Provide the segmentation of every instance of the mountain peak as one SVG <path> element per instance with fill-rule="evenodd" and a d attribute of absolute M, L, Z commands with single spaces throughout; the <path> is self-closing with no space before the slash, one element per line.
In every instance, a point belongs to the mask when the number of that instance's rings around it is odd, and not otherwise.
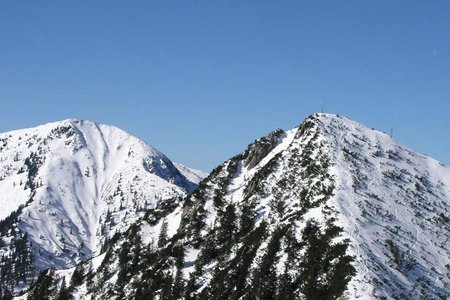
<path fill-rule="evenodd" d="M 67 119 L 31 128 L 18 130 L 0 134 L 0 188 L 2 192 L 0 218 L 1 241 L 12 241 L 21 239 L 33 247 L 21 249 L 25 251 L 29 251 L 33 261 L 30 274 L 49 268 L 66 268 L 99 254 L 110 238 L 117 232 L 124 231 L 145 214 L 148 209 L 157 209 L 161 207 L 170 207 L 194 189 L 202 175 L 197 172 L 195 180 L 191 181 L 193 177 L 188 178 L 162 153 L 135 137 L 116 127 L 79 119 Z M 10 243 L 0 242 L 0 256 L 10 257 L 13 252 L 9 251 Z M 186 175 L 189 169 L 184 167 L 180 170 Z M 10 267 L 0 265 L 2 269 Z M 9 282 L 6 277 L 2 281 Z"/>
<path fill-rule="evenodd" d="M 66 277 L 81 273 L 82 280 L 68 288 L 80 298 L 103 298 L 107 295 L 116 295 L 120 298 L 140 298 L 143 294 L 157 298 L 182 299 L 248 298 L 363 299 L 415 299 L 448 298 L 450 282 L 450 169 L 432 159 L 414 152 L 387 135 L 344 117 L 331 114 L 316 114 L 309 117 L 298 127 L 288 131 L 276 130 L 250 144 L 246 150 L 216 167 L 194 192 L 176 200 L 159 201 L 126 231 L 119 230 L 103 253 L 92 261 L 92 272 L 85 271 L 89 264 L 80 264 L 72 270 L 43 274 L 54 279 L 53 290 L 59 289 Z M 155 165 L 157 158 L 143 165 L 153 174 L 161 166 L 160 179 L 172 180 L 164 175 L 171 165 L 165 162 Z M 106 213 L 104 220 L 118 217 L 116 209 Z M 125 189 L 110 194 L 112 203 Z M 113 190 L 120 182 L 115 181 L 104 190 Z M 38 284 L 29 294 L 36 295 L 42 286 Z M 181 174 L 193 174 L 179 166 Z"/>

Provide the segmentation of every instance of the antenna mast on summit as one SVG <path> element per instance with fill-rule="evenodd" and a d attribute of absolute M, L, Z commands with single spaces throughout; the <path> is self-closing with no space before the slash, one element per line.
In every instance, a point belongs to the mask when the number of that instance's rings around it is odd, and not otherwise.
<path fill-rule="evenodd" d="M 324 103 L 322 100 L 321 105 L 321 113 L 324 113 Z"/>

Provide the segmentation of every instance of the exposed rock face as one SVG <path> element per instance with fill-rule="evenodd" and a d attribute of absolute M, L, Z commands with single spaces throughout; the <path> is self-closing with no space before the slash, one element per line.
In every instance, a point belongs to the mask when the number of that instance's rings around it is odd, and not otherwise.
<path fill-rule="evenodd" d="M 266 137 L 261 138 L 250 145 L 244 158 L 245 162 L 244 161 L 244 166 L 251 170 L 254 167 L 275 148 L 287 134 L 284 131 L 279 129 L 271 133 Z"/>

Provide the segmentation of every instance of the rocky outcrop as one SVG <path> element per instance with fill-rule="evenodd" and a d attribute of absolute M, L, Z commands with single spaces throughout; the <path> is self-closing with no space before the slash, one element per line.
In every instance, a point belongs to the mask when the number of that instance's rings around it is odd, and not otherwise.
<path fill-rule="evenodd" d="M 272 132 L 266 137 L 261 138 L 250 145 L 245 156 L 244 161 L 244 166 L 250 169 L 254 167 L 276 147 L 281 142 L 282 138 L 286 136 L 286 134 L 283 130 L 279 129 Z"/>

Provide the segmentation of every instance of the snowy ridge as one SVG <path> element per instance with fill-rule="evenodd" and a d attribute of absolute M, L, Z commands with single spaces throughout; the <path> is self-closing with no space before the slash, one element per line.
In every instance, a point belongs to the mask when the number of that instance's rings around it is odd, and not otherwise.
<path fill-rule="evenodd" d="M 105 242 L 117 232 L 125 231 L 151 208 L 155 208 L 167 201 L 177 201 L 195 188 L 196 183 L 182 175 L 169 159 L 157 150 L 138 139 L 115 127 L 87 121 L 73 120 L 66 120 L 29 129 L 19 130 L 0 134 L 0 204 L 3 208 L 0 212 L 1 221 L 22 205 L 26 205 L 20 210 L 20 215 L 15 225 L 22 233 L 26 233 L 28 242 L 31 247 L 34 267 L 39 271 L 49 268 L 67 268 L 99 254 Z M 10 255 L 8 247 L 0 247 L 0 255 Z M 2 237 L 6 242 L 11 238 L 9 233 Z"/>
<path fill-rule="evenodd" d="M 198 184 L 199 183 L 205 178 L 206 178 L 208 174 L 200 170 L 193 169 L 185 166 L 179 163 L 174 163 L 174 166 L 178 169 L 181 174 L 191 182 Z"/>
<path fill-rule="evenodd" d="M 160 210 L 151 209 L 126 232 L 121 233 L 108 249 L 93 277 L 88 281 L 73 287 L 78 298 L 101 299 L 105 297 L 144 299 L 150 295 L 158 299 L 256 299 L 266 297 L 292 299 L 445 299 L 450 297 L 450 169 L 437 161 L 409 150 L 387 135 L 340 116 L 328 114 L 316 114 L 308 118 L 298 127 L 288 131 L 277 130 L 249 145 L 245 151 L 218 166 L 199 185 L 198 189 L 183 200 Z M 56 280 L 52 293 L 61 289 L 61 280 Z M 52 277 L 68 280 L 68 276 L 60 272 Z"/>
<path fill-rule="evenodd" d="M 450 235 L 449 231 L 450 201 L 450 169 L 434 159 L 413 152 L 383 133 L 375 131 L 345 118 L 331 115 L 323 115 L 320 119 L 321 125 L 326 128 L 331 157 L 334 162 L 333 172 L 337 181 L 336 194 L 333 201 L 341 216 L 340 221 L 347 235 L 352 241 L 352 251 L 356 256 L 357 275 L 351 284 L 350 290 L 355 297 L 371 298 L 384 295 L 410 298 L 448 296 L 450 272 Z"/>

